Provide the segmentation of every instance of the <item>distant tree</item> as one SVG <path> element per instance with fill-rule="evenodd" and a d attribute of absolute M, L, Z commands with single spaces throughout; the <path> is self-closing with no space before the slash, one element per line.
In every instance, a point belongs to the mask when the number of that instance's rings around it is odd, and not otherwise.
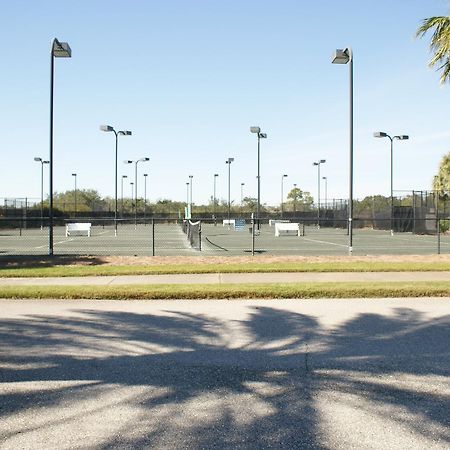
<path fill-rule="evenodd" d="M 251 211 L 256 211 L 257 207 L 257 198 L 249 197 L 244 197 L 242 202 L 244 210 Z"/>
<path fill-rule="evenodd" d="M 430 50 L 434 53 L 429 65 L 431 67 L 437 66 L 437 70 L 442 70 L 442 73 L 440 77 L 440 83 L 443 84 L 450 80 L 450 16 L 437 16 L 424 19 L 421 25 L 416 32 L 416 37 L 422 37 L 430 30 L 434 29 L 430 44 Z"/>
<path fill-rule="evenodd" d="M 307 191 L 303 191 L 295 186 L 288 194 L 287 197 L 290 201 L 289 203 L 292 203 L 292 209 L 297 209 L 300 205 L 304 209 L 309 209 L 314 202 L 314 199 L 311 194 Z"/>

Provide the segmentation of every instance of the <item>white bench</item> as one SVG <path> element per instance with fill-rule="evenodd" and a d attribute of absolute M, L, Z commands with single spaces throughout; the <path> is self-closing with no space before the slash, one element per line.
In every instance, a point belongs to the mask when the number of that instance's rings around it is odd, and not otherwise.
<path fill-rule="evenodd" d="M 87 235 L 89 238 L 91 235 L 91 223 L 67 223 L 66 226 L 66 237 L 70 236 L 79 235 Z"/>
<path fill-rule="evenodd" d="M 235 227 L 235 219 L 229 219 L 231 220 L 224 219 L 223 222 L 223 226 L 231 226 Z"/>
<path fill-rule="evenodd" d="M 287 223 L 291 222 L 289 220 L 277 219 L 269 219 L 269 226 L 271 227 L 277 223 Z"/>
<path fill-rule="evenodd" d="M 300 228 L 298 223 L 275 223 L 275 237 L 290 235 L 301 236 L 300 232 Z"/>

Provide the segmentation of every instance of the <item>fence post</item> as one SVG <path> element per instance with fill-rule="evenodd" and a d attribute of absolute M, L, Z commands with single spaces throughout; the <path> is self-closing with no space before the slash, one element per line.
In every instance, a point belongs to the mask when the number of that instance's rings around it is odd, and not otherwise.
<path fill-rule="evenodd" d="M 202 251 L 202 242 L 201 237 L 202 233 L 201 224 L 202 226 L 201 221 L 200 219 L 199 222 L 199 229 L 198 233 L 199 239 L 199 251 Z"/>
<path fill-rule="evenodd" d="M 152 256 L 155 256 L 155 222 L 153 217 L 152 220 Z"/>
<path fill-rule="evenodd" d="M 254 213 L 251 214 L 251 219 L 252 241 L 252 245 L 251 249 L 252 253 L 252 256 L 254 256 L 255 244 L 255 230 L 254 228 L 255 224 L 254 217 Z"/>
<path fill-rule="evenodd" d="M 437 218 L 437 252 L 439 255 L 441 252 L 441 248 L 440 229 L 440 220 L 441 219 Z"/>

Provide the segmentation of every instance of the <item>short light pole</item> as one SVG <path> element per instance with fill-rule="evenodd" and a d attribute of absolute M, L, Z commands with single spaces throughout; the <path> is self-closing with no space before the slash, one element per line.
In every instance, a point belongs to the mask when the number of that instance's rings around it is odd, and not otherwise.
<path fill-rule="evenodd" d="M 124 208 L 123 191 L 123 183 L 125 178 L 126 180 L 127 176 L 128 175 L 122 175 L 121 180 L 121 215 L 123 219 Z"/>
<path fill-rule="evenodd" d="M 231 195 L 230 191 L 231 181 L 231 164 L 234 160 L 234 158 L 228 158 L 225 162 L 228 166 L 228 220 L 230 220 L 231 214 Z"/>
<path fill-rule="evenodd" d="M 117 197 L 118 173 L 118 136 L 122 135 L 125 136 L 131 136 L 132 132 L 127 130 L 117 131 L 110 125 L 101 125 L 100 128 L 101 131 L 109 132 L 113 132 L 115 135 L 115 203 L 114 218 L 114 222 L 115 236 L 117 236 L 117 213 L 118 207 L 117 203 L 118 203 Z"/>
<path fill-rule="evenodd" d="M 332 62 L 334 64 L 349 64 L 349 143 L 349 188 L 348 211 L 348 233 L 349 237 L 348 250 L 351 256 L 353 252 L 353 53 L 351 47 L 344 49 L 336 49 L 333 55 Z"/>
<path fill-rule="evenodd" d="M 189 175 L 190 182 L 189 183 L 190 194 L 189 209 L 190 215 L 192 218 L 192 205 L 193 201 L 192 197 L 193 181 L 193 175 Z"/>
<path fill-rule="evenodd" d="M 72 173 L 72 177 L 74 177 L 74 207 L 75 217 L 77 213 L 77 175 L 76 173 Z"/>
<path fill-rule="evenodd" d="M 260 227 L 260 202 L 261 204 L 260 195 L 260 139 L 264 139 L 267 138 L 267 134 L 261 132 L 260 126 L 253 126 L 249 128 L 251 133 L 257 134 L 257 215 L 256 213 L 257 228 L 259 231 Z"/>
<path fill-rule="evenodd" d="M 53 257 L 53 224 L 54 220 L 53 207 L 53 115 L 54 81 L 54 58 L 60 58 L 58 57 L 71 58 L 71 49 L 68 43 L 64 42 L 60 42 L 55 38 L 52 43 L 51 48 L 50 93 L 50 124 L 49 155 L 49 255 Z"/>
<path fill-rule="evenodd" d="M 215 219 L 216 199 L 216 180 L 219 175 L 220 174 L 214 174 L 213 192 L 213 218 Z"/>
<path fill-rule="evenodd" d="M 288 175 L 287 174 L 283 174 L 281 177 L 281 201 L 280 205 L 281 211 L 281 218 L 283 218 L 283 209 L 284 191 L 284 179 L 288 177 Z"/>
<path fill-rule="evenodd" d="M 390 226 L 391 230 L 390 231 L 392 236 L 394 235 L 393 216 L 393 209 L 394 211 L 393 204 L 393 140 L 408 140 L 410 136 L 406 135 L 401 135 L 391 136 L 384 132 L 376 132 L 372 135 L 376 138 L 388 138 L 390 141 L 390 205 L 391 215 Z"/>
<path fill-rule="evenodd" d="M 186 207 L 190 206 L 189 205 L 189 189 L 190 183 L 188 182 L 186 182 Z"/>
<path fill-rule="evenodd" d="M 139 162 L 148 162 L 150 158 L 146 157 L 144 157 L 134 161 L 130 160 L 125 160 L 124 162 L 125 164 L 129 164 L 134 163 L 135 165 L 135 180 L 134 184 L 135 192 L 134 213 L 135 217 L 135 230 L 137 226 L 137 208 L 138 196 L 137 198 L 138 192 L 138 188 L 137 167 Z"/>
<path fill-rule="evenodd" d="M 293 186 L 294 186 L 294 190 L 293 207 L 294 218 L 295 220 L 296 212 L 296 206 L 297 194 L 296 190 L 297 188 L 297 184 L 294 183 Z"/>
<path fill-rule="evenodd" d="M 328 209 L 328 205 L 327 202 L 328 204 L 327 191 L 327 178 L 328 177 L 324 176 L 321 178 L 324 180 L 325 184 L 325 207 L 326 211 Z"/>
<path fill-rule="evenodd" d="M 134 188 L 133 189 L 134 183 L 132 182 L 130 182 L 131 192 L 130 199 L 131 197 L 131 201 L 133 204 L 133 200 Z"/>
<path fill-rule="evenodd" d="M 243 188 L 245 185 L 246 184 L 242 182 L 241 185 L 241 202 L 240 200 L 241 207 L 242 209 L 243 203 Z"/>
<path fill-rule="evenodd" d="M 318 172 L 318 189 L 317 208 L 317 224 L 318 230 L 320 227 L 320 165 L 326 162 L 326 160 L 324 159 L 322 159 L 318 161 L 313 163 L 313 166 L 317 166 Z"/>
<path fill-rule="evenodd" d="M 146 173 L 143 174 L 144 178 L 144 223 L 146 219 L 146 213 L 147 195 L 147 180 L 148 174 Z"/>
<path fill-rule="evenodd" d="M 49 164 L 49 161 L 43 160 L 43 159 L 39 157 L 35 157 L 34 160 L 34 161 L 42 163 L 41 164 L 41 203 L 40 207 L 41 211 L 41 223 L 40 228 L 42 232 L 43 229 L 43 170 L 44 164 Z"/>

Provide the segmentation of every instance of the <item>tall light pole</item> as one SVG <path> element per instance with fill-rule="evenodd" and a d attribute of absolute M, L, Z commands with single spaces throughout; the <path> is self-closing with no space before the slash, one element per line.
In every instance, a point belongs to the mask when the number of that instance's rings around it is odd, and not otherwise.
<path fill-rule="evenodd" d="M 131 136 L 132 132 L 127 130 L 117 131 L 110 125 L 101 125 L 100 128 L 101 131 L 109 132 L 113 132 L 115 135 L 115 203 L 114 222 L 115 236 L 117 236 L 117 201 L 118 203 L 117 197 L 118 171 L 118 136 L 122 135 L 125 136 Z"/>
<path fill-rule="evenodd" d="M 146 212 L 147 194 L 147 180 L 148 174 L 146 173 L 143 174 L 144 178 L 144 222 L 146 218 Z"/>
<path fill-rule="evenodd" d="M 391 136 L 384 132 L 376 132 L 372 134 L 376 138 L 389 138 L 390 142 L 390 200 L 391 218 L 390 223 L 391 221 L 391 236 L 395 235 L 394 234 L 393 225 L 393 141 L 397 139 L 398 140 L 408 140 L 410 136 L 406 135 L 401 135 Z"/>
<path fill-rule="evenodd" d="M 123 219 L 123 209 L 124 205 L 123 200 L 123 182 L 126 177 L 127 179 L 127 175 L 122 175 L 121 180 L 121 214 Z"/>
<path fill-rule="evenodd" d="M 318 161 L 313 163 L 313 166 L 317 166 L 318 172 L 318 190 L 317 209 L 317 224 L 318 230 L 320 227 L 320 165 L 326 162 L 326 160 L 325 159 L 321 159 Z"/>
<path fill-rule="evenodd" d="M 39 157 L 35 157 L 34 160 L 34 161 L 42 163 L 41 164 L 41 203 L 40 207 L 41 211 L 41 222 L 40 229 L 43 230 L 43 170 L 44 164 L 49 164 L 49 161 L 43 159 Z"/>
<path fill-rule="evenodd" d="M 51 47 L 50 80 L 50 124 L 49 155 L 49 255 L 53 256 L 53 115 L 54 81 L 54 58 L 60 58 L 58 57 L 71 58 L 71 49 L 68 43 L 64 42 L 60 42 L 55 38 L 52 43 Z"/>
<path fill-rule="evenodd" d="M 288 175 L 287 174 L 283 174 L 281 177 L 281 205 L 280 203 L 281 211 L 281 218 L 283 218 L 283 209 L 284 191 L 284 178 L 288 177 Z"/>
<path fill-rule="evenodd" d="M 243 203 L 243 188 L 245 185 L 246 184 L 242 182 L 240 186 L 241 186 L 241 202 L 240 200 L 241 207 L 242 209 Z"/>
<path fill-rule="evenodd" d="M 327 178 L 328 177 L 324 176 L 321 178 L 324 180 L 325 184 L 325 206 L 326 210 L 328 209 L 327 200 L 328 202 L 327 193 Z"/>
<path fill-rule="evenodd" d="M 148 162 L 150 158 L 146 157 L 144 157 L 134 161 L 130 160 L 125 160 L 124 162 L 125 164 L 129 164 L 134 163 L 135 165 L 135 180 L 134 185 L 135 193 L 134 200 L 135 224 L 135 230 L 137 226 L 137 208 L 138 196 L 137 198 L 138 192 L 138 184 L 137 171 L 137 167 L 139 162 Z"/>
<path fill-rule="evenodd" d="M 76 217 L 77 209 L 77 175 L 76 173 L 72 173 L 72 177 L 74 177 L 74 205 L 75 215 Z"/>
<path fill-rule="evenodd" d="M 134 183 L 132 182 L 130 182 L 131 192 L 131 196 L 130 196 L 132 203 L 133 201 L 134 187 L 133 189 Z"/>
<path fill-rule="evenodd" d="M 349 64 L 349 140 L 349 188 L 348 211 L 348 233 L 349 237 L 348 250 L 351 256 L 353 252 L 353 53 L 351 47 L 344 49 L 336 49 L 333 55 L 332 62 L 334 64 Z"/>
<path fill-rule="evenodd" d="M 259 231 L 260 227 L 260 139 L 264 138 L 263 139 L 267 138 L 267 134 L 261 132 L 260 126 L 253 126 L 249 128 L 251 133 L 257 134 L 257 143 L 258 141 L 257 148 L 257 215 L 256 213 L 257 228 Z"/>
<path fill-rule="evenodd" d="M 213 193 L 213 217 L 215 220 L 215 216 L 216 198 L 216 180 L 219 175 L 220 174 L 214 174 L 214 178 Z"/>
<path fill-rule="evenodd" d="M 231 212 L 231 199 L 230 190 L 231 182 L 230 184 L 231 178 L 231 164 L 234 160 L 234 158 L 230 158 L 230 156 L 225 162 L 228 166 L 228 220 L 230 220 Z"/>

